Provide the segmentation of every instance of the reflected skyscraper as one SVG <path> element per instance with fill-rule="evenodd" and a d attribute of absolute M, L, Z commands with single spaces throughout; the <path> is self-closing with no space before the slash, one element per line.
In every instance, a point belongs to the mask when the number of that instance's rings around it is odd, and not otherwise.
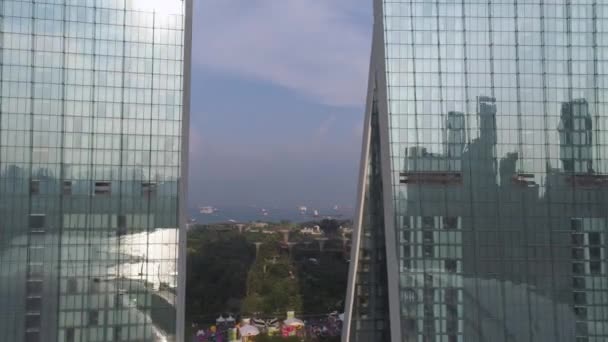
<path fill-rule="evenodd" d="M 466 142 L 466 136 L 465 115 L 461 112 L 450 111 L 448 114 L 447 123 L 447 149 L 445 153 L 448 159 L 448 163 L 450 164 L 450 169 L 455 171 L 457 170 L 461 170 L 462 166 L 462 158 Z"/>
<path fill-rule="evenodd" d="M 608 270 L 606 263 L 608 232 L 608 117 L 603 67 L 607 58 L 603 53 L 608 40 L 608 4 L 601 1 L 457 1 L 374 0 L 375 18 L 359 190 L 343 336 L 343 341 L 448 342 L 543 342 L 566 341 L 587 342 L 608 340 Z"/>
<path fill-rule="evenodd" d="M 191 18 L 192 2 L 180 0 L 0 0 L 0 328 L 2 341 L 30 342 L 49 341 L 68 342 L 101 341 L 177 341 L 183 335 L 184 283 L 185 222 L 183 218 L 186 184 Z"/>
<path fill-rule="evenodd" d="M 592 132 L 593 121 L 589 111 L 589 103 L 584 99 L 577 99 L 562 104 L 560 121 L 559 125 L 560 141 L 560 157 L 564 171 L 579 173 L 593 172 L 593 161 L 592 157 L 593 145 L 593 130 Z"/>

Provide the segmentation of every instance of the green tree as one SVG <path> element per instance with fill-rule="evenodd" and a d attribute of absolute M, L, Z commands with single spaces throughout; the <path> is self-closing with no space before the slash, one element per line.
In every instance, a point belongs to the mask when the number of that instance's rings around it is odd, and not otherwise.
<path fill-rule="evenodd" d="M 208 232 L 195 232 L 190 233 L 188 244 L 186 294 L 187 298 L 186 305 L 186 312 L 191 321 L 198 321 L 205 320 L 212 321 L 218 313 L 234 310 L 238 311 L 241 299 L 245 297 L 247 273 L 249 269 L 255 253 L 255 249 L 243 236 L 233 235 L 219 235 Z M 230 307 L 236 303 L 236 307 Z"/>
<path fill-rule="evenodd" d="M 295 276 L 295 266 L 291 262 L 288 257 L 277 254 L 277 242 L 262 245 L 257 259 L 250 269 L 247 279 L 247 296 L 243 302 L 242 312 L 247 314 L 260 313 L 268 315 L 278 315 L 290 310 L 297 311 L 301 311 L 302 305 L 302 301 L 297 279 Z"/>
<path fill-rule="evenodd" d="M 320 229 L 328 236 L 333 236 L 337 235 L 338 230 L 340 226 L 340 222 L 334 219 L 324 219 L 319 222 Z"/>

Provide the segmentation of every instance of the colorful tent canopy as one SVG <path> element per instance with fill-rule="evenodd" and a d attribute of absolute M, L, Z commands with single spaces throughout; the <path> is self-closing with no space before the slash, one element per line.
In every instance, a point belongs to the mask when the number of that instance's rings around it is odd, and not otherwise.
<path fill-rule="evenodd" d="M 295 318 L 289 318 L 285 320 L 284 319 L 284 324 L 288 325 L 289 326 L 304 326 L 304 322 L 302 320 Z"/>
<path fill-rule="evenodd" d="M 240 335 L 246 337 L 251 336 L 255 336 L 259 334 L 260 332 L 258 328 L 254 326 L 250 325 L 246 325 L 244 326 L 239 328 Z"/>

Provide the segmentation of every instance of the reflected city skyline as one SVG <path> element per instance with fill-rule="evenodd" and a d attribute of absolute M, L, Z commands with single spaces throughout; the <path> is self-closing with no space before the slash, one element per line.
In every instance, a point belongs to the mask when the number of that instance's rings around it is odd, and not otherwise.
<path fill-rule="evenodd" d="M 608 5 L 595 1 L 560 1 L 534 3 L 516 0 L 497 2 L 388 1 L 376 0 L 373 44 L 359 190 L 358 219 L 355 225 L 343 341 L 455 342 L 498 341 L 510 342 L 597 341 L 606 339 L 608 307 L 603 299 L 608 290 L 605 280 L 608 269 L 605 262 L 608 227 L 608 109 L 605 99 L 605 47 L 608 40 Z"/>
<path fill-rule="evenodd" d="M 405 166 L 400 179 L 402 186 L 397 191 L 403 204 L 396 212 L 400 226 L 398 250 L 401 270 L 400 287 L 407 295 L 402 307 L 411 307 L 410 301 L 422 301 L 424 309 L 423 335 L 434 336 L 438 334 L 434 323 L 437 319 L 436 291 L 442 291 L 448 314 L 445 318 L 448 335 L 461 332 L 468 342 L 483 333 L 483 339 L 525 341 L 532 330 L 536 340 L 557 335 L 567 340 L 575 339 L 581 329 L 577 322 L 588 321 L 587 306 L 594 303 L 585 299 L 585 292 L 594 289 L 593 276 L 601 278 L 606 266 L 601 259 L 605 230 L 608 226 L 605 214 L 608 176 L 594 172 L 591 154 L 593 124 L 586 99 L 578 99 L 562 104 L 560 124 L 556 128 L 560 133 L 560 149 L 561 167 L 553 167 L 548 163 L 543 179 L 520 169 L 518 152 L 510 152 L 503 156 L 495 156 L 497 138 L 496 116 L 499 111 L 493 97 L 478 96 L 480 131 L 471 144 L 458 144 L 453 153 L 442 155 L 428 153 L 424 147 L 412 147 L 404 162 Z M 528 325 L 534 316 L 551 316 L 562 324 L 558 327 L 550 323 L 534 329 Z M 415 339 L 416 319 L 405 320 L 404 338 Z M 459 125 L 448 124 L 448 137 L 461 136 Z M 516 314 L 518 306 L 528 306 L 530 313 Z M 403 315 L 413 317 L 417 316 L 415 305 Z M 425 291 L 420 298 L 415 297 L 416 287 L 422 287 Z M 447 120 L 461 116 L 451 112 Z M 530 305 L 532 299 L 546 304 Z M 594 205 L 589 207 L 589 196 L 593 197 Z M 517 296 L 529 296 L 519 303 Z M 469 250 L 463 246 L 482 246 Z"/>

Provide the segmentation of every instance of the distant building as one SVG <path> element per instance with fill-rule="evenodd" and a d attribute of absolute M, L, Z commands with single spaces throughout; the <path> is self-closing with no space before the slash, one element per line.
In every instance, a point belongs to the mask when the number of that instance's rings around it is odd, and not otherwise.
<path fill-rule="evenodd" d="M 300 228 L 300 233 L 303 234 L 308 235 L 319 236 L 324 234 L 323 232 L 318 225 L 316 225 L 312 227 L 305 227 L 301 229 Z"/>
<path fill-rule="evenodd" d="M 338 230 L 341 233 L 347 234 L 351 234 L 353 231 L 354 230 L 350 227 L 346 227 L 340 226 Z"/>

